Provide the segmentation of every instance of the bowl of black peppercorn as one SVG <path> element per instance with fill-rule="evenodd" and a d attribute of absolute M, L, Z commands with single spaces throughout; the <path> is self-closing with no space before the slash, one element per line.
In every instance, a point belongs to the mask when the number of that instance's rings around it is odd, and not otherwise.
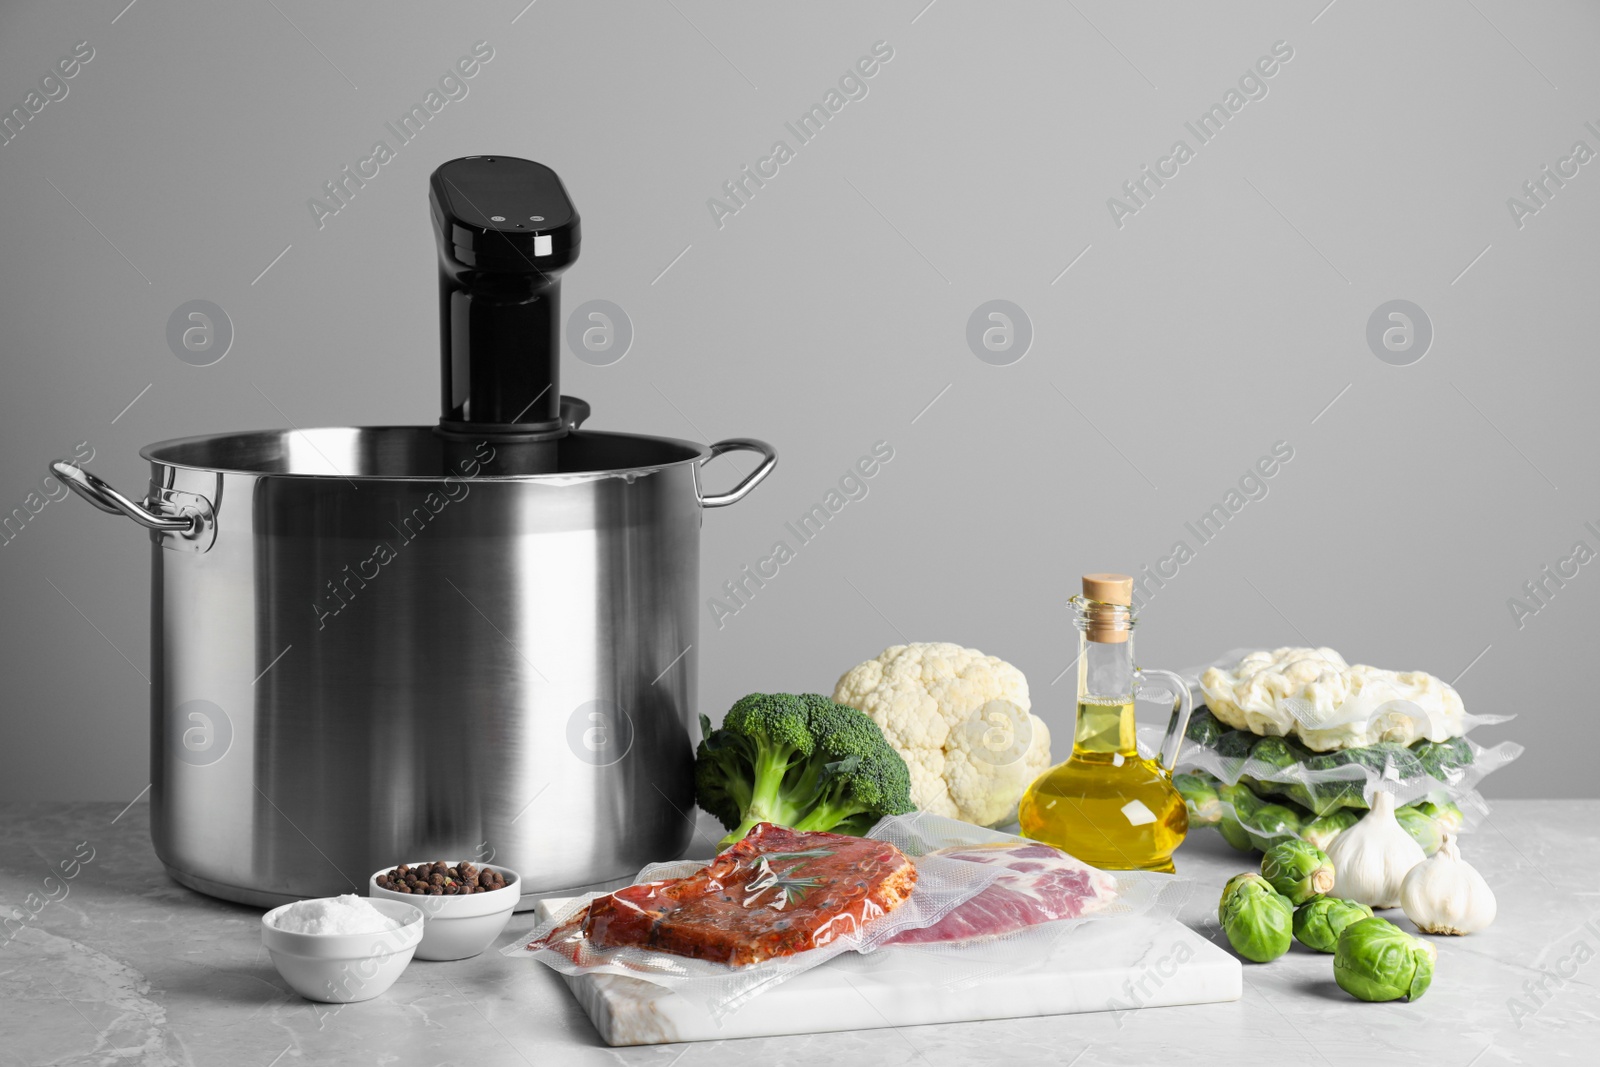
<path fill-rule="evenodd" d="M 479 955 L 501 935 L 521 897 L 520 879 L 515 871 L 505 867 L 461 861 L 438 860 L 403 864 L 374 873 L 369 881 L 369 897 L 401 901 L 415 905 L 424 913 L 425 927 L 414 956 L 424 960 L 457 960 Z"/>

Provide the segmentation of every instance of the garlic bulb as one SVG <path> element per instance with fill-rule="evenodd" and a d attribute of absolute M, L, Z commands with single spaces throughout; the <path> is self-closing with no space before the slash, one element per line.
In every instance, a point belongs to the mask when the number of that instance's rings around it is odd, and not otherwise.
<path fill-rule="evenodd" d="M 1445 833 L 1439 850 L 1430 858 L 1412 868 L 1402 881 L 1401 901 L 1404 912 L 1420 930 L 1427 933 L 1459 935 L 1477 932 L 1489 926 L 1497 915 L 1497 905 L 1493 892 L 1479 873 L 1461 857 L 1453 834 Z"/>
<path fill-rule="evenodd" d="M 1426 858 L 1422 849 L 1396 820 L 1393 793 L 1379 789 L 1372 797 L 1370 811 L 1356 824 L 1338 835 L 1328 846 L 1327 853 L 1335 869 L 1333 896 L 1378 908 L 1399 907 L 1401 885 L 1408 872 Z"/>

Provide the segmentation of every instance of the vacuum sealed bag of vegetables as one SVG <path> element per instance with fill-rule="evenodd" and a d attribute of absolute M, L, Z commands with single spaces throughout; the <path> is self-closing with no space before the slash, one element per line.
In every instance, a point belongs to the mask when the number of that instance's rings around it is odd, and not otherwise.
<path fill-rule="evenodd" d="M 1266 851 L 1279 841 L 1298 838 L 1323 850 L 1367 813 L 1365 798 L 1361 809 L 1343 808 L 1323 817 L 1286 798 L 1258 795 L 1244 782 L 1229 784 L 1202 770 L 1190 770 L 1174 775 L 1174 784 L 1187 803 L 1190 828 L 1213 826 L 1228 843 L 1240 851 Z M 1455 800 L 1420 799 L 1394 809 L 1396 819 L 1428 856 L 1438 850 L 1445 834 L 1475 828 L 1488 814 L 1488 804 L 1476 791 L 1455 792 Z"/>
<path fill-rule="evenodd" d="M 845 951 L 869 951 L 908 931 L 933 925 L 980 893 L 1000 875 L 999 869 L 936 855 L 908 856 L 887 839 L 794 830 L 762 822 L 706 865 L 691 861 L 647 866 L 631 886 L 574 900 L 520 943 L 503 950 L 507 955 L 528 954 L 563 974 L 610 973 L 642 979 L 671 989 L 718 1018 L 760 993 Z"/>
<path fill-rule="evenodd" d="M 1443 831 L 1459 832 L 1488 810 L 1475 790 L 1482 778 L 1520 756 L 1523 748 L 1511 741 L 1485 748 L 1464 736 L 1471 728 L 1505 722 L 1512 716 L 1469 715 L 1454 688 L 1426 672 L 1395 672 L 1347 662 L 1331 648 L 1282 648 L 1271 651 L 1233 652 L 1191 674 L 1206 704 L 1192 714 L 1175 784 L 1189 802 L 1191 825 L 1212 825 L 1239 849 L 1263 849 L 1284 836 L 1300 836 L 1322 847 L 1366 811 L 1373 786 L 1381 779 L 1401 807 L 1397 814 L 1427 851 Z"/>

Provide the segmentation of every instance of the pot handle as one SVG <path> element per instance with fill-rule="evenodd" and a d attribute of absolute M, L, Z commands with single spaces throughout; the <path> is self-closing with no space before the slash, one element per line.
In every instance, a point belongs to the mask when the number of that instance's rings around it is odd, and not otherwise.
<path fill-rule="evenodd" d="M 576 397 L 561 395 L 559 403 L 559 412 L 561 424 L 569 431 L 577 429 L 591 416 L 592 408 L 588 402 Z"/>
<path fill-rule="evenodd" d="M 148 529 L 190 537 L 196 536 L 205 522 L 204 517 L 198 514 L 163 515 L 155 513 L 118 492 L 98 477 L 66 460 L 57 460 L 50 464 L 51 472 L 83 498 L 99 509 L 111 514 L 122 514 Z"/>
<path fill-rule="evenodd" d="M 764 458 L 760 465 L 733 488 L 725 493 L 700 496 L 701 506 L 705 508 L 721 507 L 736 503 L 742 499 L 772 472 L 777 462 L 777 453 L 772 446 L 760 440 L 745 438 L 730 438 L 710 444 L 710 453 L 701 461 L 702 465 L 711 459 L 726 452 L 739 451 L 759 452 Z"/>

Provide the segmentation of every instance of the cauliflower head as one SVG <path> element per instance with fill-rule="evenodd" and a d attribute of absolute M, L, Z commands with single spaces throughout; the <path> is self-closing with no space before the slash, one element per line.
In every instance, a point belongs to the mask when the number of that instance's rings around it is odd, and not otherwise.
<path fill-rule="evenodd" d="M 951 643 L 915 643 L 894 646 L 843 674 L 835 688 L 832 699 L 868 714 L 904 759 L 911 773 L 911 801 L 918 809 L 986 826 L 1009 820 L 1024 790 L 1050 763 L 1048 727 L 1032 715 L 1027 681 L 1020 670 L 999 658 Z"/>

